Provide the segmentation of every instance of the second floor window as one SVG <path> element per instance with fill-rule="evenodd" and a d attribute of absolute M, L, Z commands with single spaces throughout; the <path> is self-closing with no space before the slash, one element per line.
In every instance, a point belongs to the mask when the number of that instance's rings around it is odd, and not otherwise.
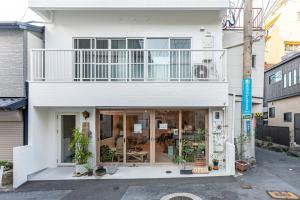
<path fill-rule="evenodd" d="M 292 84 L 292 73 L 290 71 L 288 74 L 288 86 L 290 87 Z"/>
<path fill-rule="evenodd" d="M 272 84 L 278 82 L 282 80 L 282 71 L 279 71 L 269 76 L 269 84 Z"/>
<path fill-rule="evenodd" d="M 296 85 L 297 83 L 297 70 L 295 69 L 293 73 L 293 85 Z"/>
<path fill-rule="evenodd" d="M 288 87 L 287 86 L 287 76 L 288 75 L 284 74 L 284 88 Z"/>
<path fill-rule="evenodd" d="M 269 117 L 271 118 L 275 118 L 275 107 L 271 107 L 270 109 L 269 107 Z"/>

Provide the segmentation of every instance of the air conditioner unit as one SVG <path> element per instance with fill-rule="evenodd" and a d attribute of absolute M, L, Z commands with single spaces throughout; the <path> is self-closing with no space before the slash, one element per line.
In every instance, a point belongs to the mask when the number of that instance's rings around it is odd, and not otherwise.
<path fill-rule="evenodd" d="M 212 70 L 213 70 L 213 60 L 211 59 L 204 59 L 203 58 L 202 63 L 194 63 L 193 65 L 194 73 L 194 77 L 197 79 L 208 79 L 210 75 Z"/>

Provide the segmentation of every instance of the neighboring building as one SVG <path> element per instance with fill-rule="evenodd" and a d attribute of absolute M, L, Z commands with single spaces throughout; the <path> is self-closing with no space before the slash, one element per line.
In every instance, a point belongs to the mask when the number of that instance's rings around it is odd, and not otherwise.
<path fill-rule="evenodd" d="M 6 160 L 13 161 L 13 147 L 27 144 L 27 93 L 25 83 L 27 79 L 27 62 L 29 57 L 27 50 L 34 47 L 40 48 L 44 46 L 42 42 L 39 46 L 36 41 L 43 41 L 43 28 L 23 23 L 15 22 L 2 22 L 0 25 L 0 160 Z"/>
<path fill-rule="evenodd" d="M 274 126 L 289 127 L 291 140 L 292 145 L 296 143 L 296 144 L 300 145 L 300 83 L 300 53 L 298 53 L 282 61 L 276 65 L 271 69 L 265 72 L 265 99 L 267 107 L 268 113 L 268 126 Z"/>
<path fill-rule="evenodd" d="M 212 158 L 217 157 L 220 161 L 220 170 L 214 173 L 221 175 L 233 175 L 235 155 L 234 138 L 236 134 L 234 127 L 240 127 L 241 105 L 242 64 L 241 47 L 242 33 L 231 30 L 224 32 L 221 19 L 229 5 L 227 0 L 192 0 L 179 2 L 174 0 L 166 1 L 129 0 L 121 2 L 109 1 L 71 1 L 63 0 L 58 1 L 29 0 L 29 6 L 48 21 L 45 28 L 45 49 L 33 49 L 31 53 L 31 64 L 29 82 L 29 120 L 28 145 L 14 148 L 14 187 L 18 186 L 27 180 L 28 175 L 46 168 L 55 168 L 59 166 L 72 165 L 72 153 L 68 148 L 73 129 L 77 127 L 88 130 L 91 142 L 90 149 L 93 153 L 91 165 L 105 164 L 107 149 L 116 151 L 119 165 L 133 163 L 154 166 L 158 164 L 172 164 L 172 158 L 176 155 L 184 155 L 183 148 L 191 148 L 192 141 L 200 128 L 206 130 L 207 134 L 202 144 L 203 151 L 198 156 L 205 161 L 206 165 L 212 164 Z M 262 96 L 263 64 L 263 46 L 260 41 L 255 44 L 254 51 L 257 56 L 257 65 L 253 72 L 254 86 L 254 111 L 261 112 Z M 254 157 L 253 146 L 247 158 Z M 228 54 L 224 46 L 228 47 Z"/>
<path fill-rule="evenodd" d="M 294 51 L 300 51 L 300 0 L 278 0 L 265 15 L 266 19 L 266 23 L 265 27 L 266 31 L 266 48 L 265 55 L 266 69 L 270 68 L 277 63 L 281 62 L 282 58 L 288 54 Z"/>

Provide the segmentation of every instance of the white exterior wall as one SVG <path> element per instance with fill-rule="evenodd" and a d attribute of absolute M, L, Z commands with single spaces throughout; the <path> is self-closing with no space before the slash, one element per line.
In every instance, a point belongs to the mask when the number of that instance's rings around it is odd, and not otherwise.
<path fill-rule="evenodd" d="M 95 108 L 89 107 L 63 108 L 65 107 L 56 108 L 54 107 L 43 108 L 37 107 L 32 107 L 32 105 L 29 105 L 29 131 L 29 138 L 28 145 L 14 148 L 14 188 L 18 187 L 22 184 L 27 181 L 28 176 L 43 169 L 48 168 L 53 168 L 58 166 L 57 160 L 59 155 L 58 150 L 58 142 L 59 140 L 57 132 L 58 127 L 56 115 L 60 113 L 76 113 L 80 117 L 78 121 L 77 127 L 81 129 L 82 127 L 82 122 L 89 122 L 90 128 L 92 135 L 90 141 L 89 150 L 95 155 L 90 160 L 91 167 L 95 165 L 96 161 L 95 154 L 96 156 L 95 115 Z M 85 120 L 82 115 L 82 112 L 86 110 L 90 113 L 90 117 Z"/>
<path fill-rule="evenodd" d="M 54 11 L 54 23 L 46 26 L 45 33 L 45 48 L 56 49 L 72 49 L 73 45 L 72 40 L 73 37 L 115 37 L 119 38 L 126 37 L 182 37 L 188 37 L 192 38 L 192 49 L 202 49 L 202 39 L 205 32 L 200 32 L 200 28 L 203 27 L 213 35 L 215 43 L 214 49 L 222 49 L 222 29 L 219 11 Z"/>
<path fill-rule="evenodd" d="M 83 106 L 120 107 L 208 107 L 225 106 L 228 104 L 227 99 L 228 90 L 227 83 L 212 82 L 194 83 L 110 83 L 82 83 L 78 82 L 62 83 L 46 83 L 30 82 L 29 98 L 33 106 L 41 106 L 45 107 L 50 106 L 72 107 Z"/>
<path fill-rule="evenodd" d="M 227 49 L 227 53 L 228 57 L 227 62 L 227 70 L 229 86 L 229 93 L 233 93 L 237 95 L 242 95 L 243 65 L 243 31 L 224 31 L 223 48 Z M 256 56 L 256 67 L 252 69 L 253 97 L 263 98 L 264 76 L 264 36 L 258 41 L 253 42 L 252 54 Z M 263 31 L 253 32 L 253 38 L 257 38 L 260 35 L 265 36 Z"/>
<path fill-rule="evenodd" d="M 155 9 L 193 9 L 191 10 L 200 9 L 206 10 L 215 9 L 221 9 L 226 8 L 230 5 L 228 0 L 184 0 L 186 1 L 178 0 L 125 0 L 127 1 L 119 0 L 113 0 L 115 1 L 107 0 L 78 0 L 74 1 L 66 0 L 53 0 L 49 1 L 41 0 L 29 0 L 29 7 L 36 10 L 44 10 L 67 9 L 65 10 L 72 9 L 132 9 L 138 9 L 142 10 Z"/>

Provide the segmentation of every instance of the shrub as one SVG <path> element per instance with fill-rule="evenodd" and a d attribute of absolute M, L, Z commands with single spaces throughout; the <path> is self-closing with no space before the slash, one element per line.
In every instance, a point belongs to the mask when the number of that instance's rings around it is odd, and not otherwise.
<path fill-rule="evenodd" d="M 7 171 L 13 169 L 13 163 L 9 161 L 3 160 L 4 161 L 0 161 L 0 166 L 4 166 L 4 171 Z"/>

